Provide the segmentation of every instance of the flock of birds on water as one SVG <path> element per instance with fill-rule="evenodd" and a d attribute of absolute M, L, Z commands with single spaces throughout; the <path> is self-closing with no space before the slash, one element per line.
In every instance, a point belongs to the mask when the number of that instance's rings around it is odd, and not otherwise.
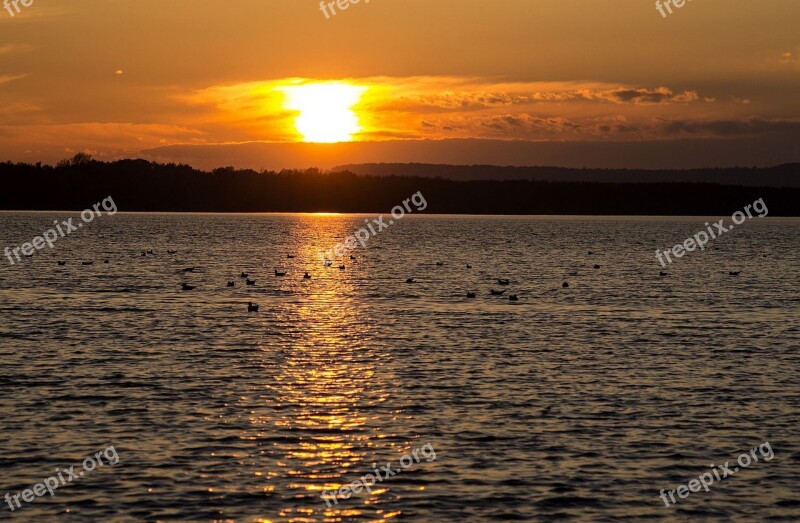
<path fill-rule="evenodd" d="M 246 286 L 255 286 L 256 280 L 250 278 L 250 274 L 242 271 L 239 277 L 245 279 Z M 503 296 L 507 289 L 497 290 L 491 287 L 489 295 L 496 296 Z M 259 305 L 252 302 L 248 302 L 248 312 L 259 312 Z M 509 279 L 498 278 L 496 281 L 499 286 L 509 286 L 511 282 Z M 182 285 L 182 291 L 192 291 L 198 287 L 184 282 Z M 275 277 L 285 277 L 288 271 L 281 271 L 276 268 L 274 272 Z M 520 301 L 518 295 L 514 294 L 510 294 L 507 299 L 512 302 Z M 476 299 L 477 295 L 475 292 L 466 292 L 466 299 Z M 153 250 L 142 251 L 141 256 L 156 255 Z M 195 267 L 183 268 L 181 272 L 186 273 L 194 272 Z M 412 284 L 416 283 L 415 278 L 407 278 L 405 284 Z M 739 276 L 742 271 L 730 271 L 729 276 Z M 331 267 L 334 262 L 326 260 L 323 264 L 326 267 Z M 94 261 L 84 261 L 80 264 L 86 266 L 94 264 Z M 308 280 L 312 278 L 308 272 L 304 272 L 303 279 Z M 235 281 L 227 281 L 227 287 L 235 287 Z M 67 261 L 61 260 L 57 262 L 58 266 L 65 266 Z M 562 288 L 570 288 L 569 282 L 565 281 L 562 284 Z M 346 268 L 345 264 L 341 264 L 337 267 L 343 272 Z M 569 272 L 569 276 L 578 276 L 578 271 Z M 669 274 L 664 271 L 660 271 L 659 276 L 664 277 Z M 596 270 L 602 267 L 598 264 L 594 264 L 592 268 Z M 176 250 L 168 250 L 167 254 L 177 254 Z M 444 262 L 436 262 L 436 266 L 440 267 L 444 266 Z M 287 258 L 292 260 L 295 256 L 289 254 Z M 356 256 L 350 255 L 350 260 L 356 260 Z M 594 255 L 594 251 L 588 251 L 588 255 Z M 467 263 L 466 268 L 471 269 L 472 265 Z M 108 264 L 109 260 L 105 259 L 103 263 Z"/>

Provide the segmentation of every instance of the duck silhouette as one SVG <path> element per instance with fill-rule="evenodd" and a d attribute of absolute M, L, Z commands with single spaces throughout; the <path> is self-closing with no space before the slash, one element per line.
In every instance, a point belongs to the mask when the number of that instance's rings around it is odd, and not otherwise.
<path fill-rule="evenodd" d="M 249 273 L 242 272 L 240 276 L 242 278 L 247 278 L 249 275 Z"/>
<path fill-rule="evenodd" d="M 294 259 L 295 257 L 295 255 L 293 255 L 287 254 L 287 258 L 290 259 Z"/>
<path fill-rule="evenodd" d="M 259 310 L 259 305 L 251 302 L 248 302 L 248 312 L 258 312 Z"/>
<path fill-rule="evenodd" d="M 660 271 L 659 276 L 663 277 L 667 276 L 668 273 L 664 271 Z"/>
<path fill-rule="evenodd" d="M 311 279 L 311 275 L 307 272 L 306 271 L 303 277 L 305 279 Z"/>
<path fill-rule="evenodd" d="M 569 288 L 569 286 L 570 286 L 568 282 L 564 282 L 563 284 L 562 282 L 562 288 Z"/>
<path fill-rule="evenodd" d="M 509 297 L 509 301 L 518 301 L 519 299 L 517 295 L 510 295 Z"/>
<path fill-rule="evenodd" d="M 742 271 L 732 271 L 728 273 L 730 274 L 728 275 L 732 276 L 736 276 L 740 275 Z"/>
<path fill-rule="evenodd" d="M 250 286 L 254 286 L 256 284 L 256 280 L 254 280 L 246 279 L 246 285 Z"/>
<path fill-rule="evenodd" d="M 191 267 L 187 268 L 184 268 L 183 271 L 185 273 L 189 272 L 193 272 L 195 269 L 195 267 Z"/>
<path fill-rule="evenodd" d="M 466 266 L 467 269 L 471 269 L 472 267 L 472 265 L 468 264 Z"/>
<path fill-rule="evenodd" d="M 415 280 L 412 278 L 408 278 L 406 281 L 407 284 L 415 283 Z"/>
<path fill-rule="evenodd" d="M 168 250 L 168 252 L 167 250 L 168 254 L 174 254 L 178 251 L 174 250 Z"/>
<path fill-rule="evenodd" d="M 497 279 L 497 283 L 500 285 L 501 285 L 505 286 L 510 284 L 510 280 L 506 279 Z"/>
<path fill-rule="evenodd" d="M 600 265 L 596 264 L 592 267 L 595 269 L 600 269 L 601 267 Z"/>
<path fill-rule="evenodd" d="M 86 266 L 91 265 L 95 262 L 93 261 L 84 261 L 83 263 L 82 261 L 82 265 Z"/>
<path fill-rule="evenodd" d="M 186 283 L 183 283 L 182 286 L 182 290 L 187 291 L 193 290 L 197 287 L 196 286 L 192 286 Z"/>
<path fill-rule="evenodd" d="M 444 262 L 436 262 L 436 266 L 443 266 L 444 264 Z"/>
<path fill-rule="evenodd" d="M 505 290 L 501 290 L 499 291 L 492 289 L 490 291 L 491 296 L 492 295 L 499 296 L 504 294 L 507 291 Z"/>
<path fill-rule="evenodd" d="M 276 269 L 274 272 L 276 277 L 282 277 L 286 275 L 286 272 L 280 272 Z"/>
<path fill-rule="evenodd" d="M 235 285 L 236 284 L 232 281 L 228 281 L 227 283 L 227 287 L 234 287 Z"/>
<path fill-rule="evenodd" d="M 345 270 L 345 268 L 346 268 L 344 264 L 338 266 L 339 270 Z"/>
<path fill-rule="evenodd" d="M 59 261 L 56 263 L 60 266 L 62 266 L 66 265 L 66 261 Z"/>
<path fill-rule="evenodd" d="M 469 299 L 473 299 L 476 298 L 476 294 L 472 292 L 467 292 L 467 296 L 465 296 Z"/>

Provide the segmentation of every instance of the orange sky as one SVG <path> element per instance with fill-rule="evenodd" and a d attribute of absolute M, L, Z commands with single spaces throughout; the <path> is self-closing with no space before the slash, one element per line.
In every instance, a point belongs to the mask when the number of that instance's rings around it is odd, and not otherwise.
<path fill-rule="evenodd" d="M 0 160 L 52 162 L 82 150 L 102 159 L 133 157 L 185 162 L 204 167 L 223 165 L 276 168 L 373 161 L 669 167 L 705 165 L 768 164 L 800 160 L 800 39 L 796 27 L 800 12 L 798 0 L 694 0 L 664 19 L 650 0 L 373 0 L 357 4 L 326 20 L 316 0 L 115 0 L 37 0 L 14 16 L 0 10 Z M 365 88 L 353 110 L 362 128 L 348 146 L 298 146 L 297 112 L 287 106 L 285 86 L 336 80 Z"/>

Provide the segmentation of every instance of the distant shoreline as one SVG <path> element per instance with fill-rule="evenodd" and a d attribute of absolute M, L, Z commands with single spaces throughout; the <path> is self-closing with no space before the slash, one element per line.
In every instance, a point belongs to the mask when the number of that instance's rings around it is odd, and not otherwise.
<path fill-rule="evenodd" d="M 3 183 L 0 193 L 0 210 L 21 211 L 81 210 L 105 197 L 112 196 L 121 212 L 220 213 L 301 213 L 386 214 L 411 194 L 421 192 L 430 205 L 425 212 L 434 215 L 523 216 L 726 216 L 750 202 L 762 198 L 769 204 L 770 216 L 800 216 L 800 187 L 764 187 L 733 184 L 651 181 L 647 183 L 617 183 L 609 181 L 499 180 L 455 180 L 442 177 L 395 175 L 385 171 L 379 175 L 353 173 L 348 171 L 327 173 L 316 169 L 274 172 L 220 168 L 210 172 L 198 170 L 186 165 L 162 164 L 142 160 L 96 161 L 85 155 L 78 155 L 55 166 L 0 163 L 0 179 Z M 795 181 L 798 165 L 791 164 L 774 168 L 732 170 L 708 170 L 713 174 L 747 175 L 755 184 L 768 173 Z M 436 166 L 401 164 L 412 170 L 428 169 L 431 174 L 437 174 Z M 458 166 L 439 166 L 440 170 L 459 173 Z M 484 166 L 473 166 L 473 169 L 504 169 Z M 544 172 L 551 168 L 527 168 Z"/>

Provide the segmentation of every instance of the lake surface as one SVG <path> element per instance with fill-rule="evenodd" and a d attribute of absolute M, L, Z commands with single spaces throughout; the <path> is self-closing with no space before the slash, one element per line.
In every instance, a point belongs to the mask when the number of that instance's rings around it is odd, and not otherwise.
<path fill-rule="evenodd" d="M 800 219 L 755 218 L 673 263 L 663 278 L 654 255 L 703 229 L 708 218 L 462 217 L 406 216 L 353 250 L 344 270 L 323 266 L 316 252 L 332 248 L 374 216 L 119 214 L 101 217 L 15 266 L 0 260 L 0 496 L 22 490 L 114 443 L 120 464 L 100 468 L 12 513 L 1 499 L 0 518 L 24 521 L 614 521 L 800 521 L 800 291 Z M 768 441 L 775 454 L 667 508 L 658 495 Z M 336 489 L 429 443 L 437 459 L 424 459 L 372 488 L 330 507 L 319 497 L 323 489 Z M 77 212 L 0 214 L 0 248 L 16 247 Z M 511 280 L 504 297 L 489 296 L 499 277 Z M 260 304 L 260 313 L 247 313 L 248 300 Z M 246 287 L 241 271 L 257 281 Z"/>

